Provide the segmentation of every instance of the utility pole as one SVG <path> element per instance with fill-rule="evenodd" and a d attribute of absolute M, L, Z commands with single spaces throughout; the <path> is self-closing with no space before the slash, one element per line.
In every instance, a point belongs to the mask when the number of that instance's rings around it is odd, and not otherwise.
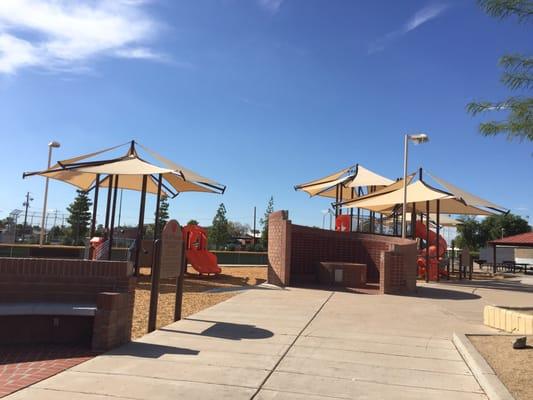
<path fill-rule="evenodd" d="M 254 247 L 256 244 L 256 206 L 254 206 L 254 214 L 253 231 L 253 241 Z"/>
<path fill-rule="evenodd" d="M 26 196 L 26 201 L 22 203 L 25 208 L 25 213 L 23 226 L 21 238 L 23 243 L 24 241 L 27 222 L 28 209 L 30 205 L 30 201 L 33 201 L 33 198 L 30 197 L 30 192 L 27 192 Z"/>

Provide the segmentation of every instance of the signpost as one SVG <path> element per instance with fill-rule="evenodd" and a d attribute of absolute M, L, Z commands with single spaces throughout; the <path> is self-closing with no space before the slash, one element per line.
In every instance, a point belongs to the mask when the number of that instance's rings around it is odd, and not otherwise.
<path fill-rule="evenodd" d="M 180 308 L 175 310 L 175 315 L 181 316 L 181 307 L 183 292 L 183 281 L 184 245 L 181 228 L 176 220 L 169 220 L 163 229 L 160 239 L 154 241 L 153 258 L 151 273 L 152 277 L 151 282 L 150 305 L 148 323 L 148 332 L 152 332 L 156 329 L 157 311 L 160 278 L 177 278 L 176 285 L 176 307 Z"/>

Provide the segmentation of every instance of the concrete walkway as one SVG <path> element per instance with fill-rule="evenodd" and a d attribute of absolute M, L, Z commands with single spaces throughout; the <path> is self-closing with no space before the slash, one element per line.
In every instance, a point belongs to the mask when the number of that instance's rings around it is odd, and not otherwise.
<path fill-rule="evenodd" d="M 453 332 L 494 332 L 482 326 L 482 308 L 486 304 L 526 305 L 531 302 L 533 287 L 512 283 L 478 283 L 474 284 L 430 284 L 421 286 L 416 297 L 402 296 L 377 296 L 292 288 L 284 290 L 266 289 L 250 290 L 184 320 L 157 331 L 112 352 L 98 357 L 12 395 L 6 399 L 100 400 L 121 399 L 292 399 L 296 400 L 333 399 L 487 399 L 451 341 Z"/>

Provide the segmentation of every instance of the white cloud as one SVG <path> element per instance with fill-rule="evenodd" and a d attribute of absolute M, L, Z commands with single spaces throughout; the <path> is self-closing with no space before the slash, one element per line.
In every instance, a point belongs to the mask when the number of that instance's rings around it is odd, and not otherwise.
<path fill-rule="evenodd" d="M 266 10 L 270 12 L 275 13 L 278 11 L 282 4 L 284 0 L 258 0 L 260 6 Z"/>
<path fill-rule="evenodd" d="M 431 20 L 437 17 L 445 11 L 448 7 L 446 4 L 432 3 L 419 10 L 398 30 L 390 32 L 382 37 L 377 39 L 371 43 L 368 48 L 368 53 L 373 53 L 384 50 L 387 45 L 391 42 Z"/>
<path fill-rule="evenodd" d="M 89 60 L 101 56 L 108 56 L 155 60 L 162 57 L 146 46 L 154 37 L 158 29 L 157 23 L 143 11 L 144 2 L 139 0 L 118 0 L 114 1 L 96 0 L 86 2 L 66 0 L 0 0 L 0 73 L 14 73 L 20 68 L 33 66 L 53 70 L 80 70 Z"/>

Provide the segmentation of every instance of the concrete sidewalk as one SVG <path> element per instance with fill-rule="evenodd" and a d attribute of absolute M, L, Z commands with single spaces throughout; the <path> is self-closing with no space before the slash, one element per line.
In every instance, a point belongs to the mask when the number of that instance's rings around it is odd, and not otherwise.
<path fill-rule="evenodd" d="M 451 338 L 454 331 L 486 333 L 493 331 L 481 325 L 483 305 L 496 303 L 519 305 L 527 304 L 533 292 L 533 286 L 513 285 L 475 284 L 432 284 L 420 286 L 417 297 L 401 296 L 377 296 L 292 288 L 281 290 L 270 289 L 248 291 L 109 353 L 82 364 L 12 395 L 6 399 L 79 399 L 83 400 L 120 399 L 299 399 L 339 398 L 344 399 L 486 399 L 485 395 L 452 343 Z"/>

